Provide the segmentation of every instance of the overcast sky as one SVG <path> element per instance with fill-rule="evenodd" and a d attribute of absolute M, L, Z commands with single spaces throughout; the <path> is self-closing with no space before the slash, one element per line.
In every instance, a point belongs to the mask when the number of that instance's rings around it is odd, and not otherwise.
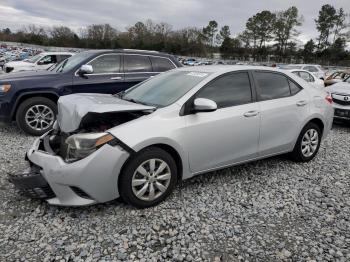
<path fill-rule="evenodd" d="M 309 39 L 317 36 L 314 20 L 317 16 L 321 6 L 328 3 L 338 8 L 343 7 L 346 13 L 350 13 L 350 0 L 334 0 L 330 1 L 316 0 L 93 0 L 0 0 L 0 28 L 8 27 L 14 30 L 18 29 L 27 24 L 35 24 L 43 26 L 62 25 L 68 26 L 76 30 L 83 26 L 95 23 L 108 23 L 122 31 L 128 26 L 135 24 L 138 21 L 144 21 L 147 19 L 151 19 L 156 22 L 166 22 L 172 25 L 174 29 L 190 26 L 204 27 L 210 20 L 216 20 L 220 26 L 229 24 L 233 37 L 244 29 L 247 19 L 256 13 L 263 10 L 277 11 L 286 9 L 291 6 L 296 6 L 304 19 L 303 25 L 299 28 L 301 32 L 299 39 L 303 42 Z"/>

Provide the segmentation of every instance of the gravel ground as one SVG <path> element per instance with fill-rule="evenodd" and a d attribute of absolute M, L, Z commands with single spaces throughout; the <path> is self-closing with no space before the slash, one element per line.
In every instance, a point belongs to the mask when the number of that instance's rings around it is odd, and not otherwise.
<path fill-rule="evenodd" d="M 16 127 L 0 127 L 0 261 L 116 261 L 120 260 L 141 261 L 350 261 L 350 126 L 335 126 L 330 135 L 324 142 L 317 157 L 312 162 L 305 164 L 296 164 L 282 157 L 264 160 L 199 176 L 182 183 L 168 199 L 157 207 L 142 210 L 138 210 L 117 201 L 89 207 L 69 208 L 50 206 L 44 202 L 28 199 L 18 194 L 6 178 L 8 172 L 13 172 L 25 166 L 23 155 L 34 139 L 19 132 Z"/>

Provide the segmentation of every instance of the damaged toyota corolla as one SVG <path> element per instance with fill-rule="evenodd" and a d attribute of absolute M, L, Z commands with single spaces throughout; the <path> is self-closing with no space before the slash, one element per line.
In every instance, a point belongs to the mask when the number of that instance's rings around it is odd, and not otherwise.
<path fill-rule="evenodd" d="M 76 94 L 61 97 L 58 102 L 58 117 L 53 129 L 36 140 L 26 155 L 29 166 L 28 170 L 10 176 L 10 180 L 17 187 L 33 197 L 42 198 L 51 204 L 69 206 L 89 205 L 109 201 L 120 197 L 126 202 L 140 208 L 152 206 L 159 203 L 169 195 L 180 180 L 202 173 L 279 154 L 289 153 L 294 160 L 306 162 L 315 157 L 319 148 L 321 139 L 327 135 L 332 125 L 333 110 L 331 105 L 332 99 L 323 90 L 317 90 L 301 79 L 288 72 L 260 67 L 230 66 L 206 66 L 194 68 L 182 68 L 163 73 L 137 85 L 126 91 L 117 95 L 95 94 Z"/>

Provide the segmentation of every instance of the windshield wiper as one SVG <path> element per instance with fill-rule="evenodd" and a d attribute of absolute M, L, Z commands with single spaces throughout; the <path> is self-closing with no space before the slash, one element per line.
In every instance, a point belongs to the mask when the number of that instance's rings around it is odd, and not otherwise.
<path fill-rule="evenodd" d="M 115 94 L 113 94 L 114 97 L 118 97 L 118 98 L 122 99 L 126 91 L 125 90 L 120 92 L 119 92 Z"/>

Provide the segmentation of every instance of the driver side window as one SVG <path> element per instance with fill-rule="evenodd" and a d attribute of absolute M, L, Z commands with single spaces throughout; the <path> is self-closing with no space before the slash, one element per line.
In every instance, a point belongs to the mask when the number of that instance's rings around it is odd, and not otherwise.
<path fill-rule="evenodd" d="M 56 56 L 54 55 L 48 55 L 46 56 L 45 56 L 41 59 L 39 60 L 37 64 L 39 65 L 43 65 L 52 64 L 57 62 Z"/>
<path fill-rule="evenodd" d="M 103 55 L 96 58 L 89 63 L 88 64 L 92 66 L 94 74 L 119 73 L 120 71 L 120 55 L 110 54 L 112 55 Z"/>

